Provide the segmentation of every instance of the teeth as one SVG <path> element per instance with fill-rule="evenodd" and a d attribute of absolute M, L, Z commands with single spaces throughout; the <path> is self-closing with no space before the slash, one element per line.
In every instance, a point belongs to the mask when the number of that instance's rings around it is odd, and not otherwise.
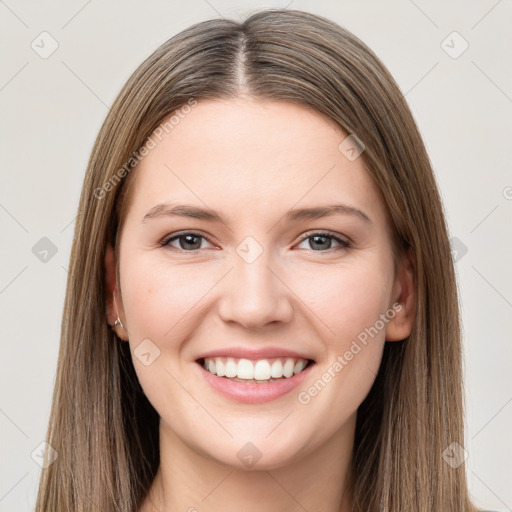
<path fill-rule="evenodd" d="M 245 359 L 240 359 L 238 363 L 237 370 L 237 377 L 243 379 L 254 379 L 254 367 L 253 363 L 249 360 Z"/>
<path fill-rule="evenodd" d="M 272 363 L 271 370 L 271 377 L 274 378 L 280 378 L 283 374 L 283 366 L 282 362 L 278 359 Z"/>
<path fill-rule="evenodd" d="M 261 360 L 256 362 L 254 366 L 254 374 L 252 378 L 259 380 L 266 380 L 270 379 L 271 375 L 271 367 L 269 362 L 265 360 Z"/>
<path fill-rule="evenodd" d="M 219 360 L 215 362 L 215 367 L 217 376 L 221 377 L 226 375 L 226 369 L 224 364 L 219 358 Z"/>
<path fill-rule="evenodd" d="M 284 365 L 283 369 L 283 373 L 286 378 L 292 377 L 295 364 L 295 361 L 292 359 L 287 359 Z"/>
<path fill-rule="evenodd" d="M 234 360 L 233 358 L 228 358 L 226 363 L 225 370 L 225 376 L 229 378 L 236 377 L 237 375 L 237 365 Z M 210 373 L 216 374 L 215 373 L 215 368 L 213 372 Z"/>
<path fill-rule="evenodd" d="M 291 358 L 265 359 L 254 361 L 242 358 L 241 359 L 214 357 L 214 358 L 204 358 L 204 367 L 211 373 L 220 377 L 224 377 L 236 379 L 264 381 L 271 379 L 289 378 L 300 372 L 306 367 L 308 360 Z"/>
<path fill-rule="evenodd" d="M 298 360 L 295 365 L 294 368 L 293 373 L 296 374 L 302 371 L 308 362 L 305 360 Z"/>

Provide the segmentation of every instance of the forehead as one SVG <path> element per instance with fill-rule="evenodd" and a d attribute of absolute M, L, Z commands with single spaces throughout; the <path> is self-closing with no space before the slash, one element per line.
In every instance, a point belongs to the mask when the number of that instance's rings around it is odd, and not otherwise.
<path fill-rule="evenodd" d="M 342 202 L 364 209 L 373 217 L 384 216 L 384 206 L 362 159 L 349 160 L 339 149 L 339 145 L 348 136 L 336 124 L 308 107 L 288 102 L 266 101 L 247 99 L 201 100 L 185 114 L 173 117 L 174 123 L 163 124 L 152 134 L 153 147 L 137 166 L 137 178 L 130 209 L 139 216 L 158 203 L 170 201 L 210 207 L 230 215 L 233 211 L 250 215 L 263 212 L 280 214 L 295 205 L 304 206 Z"/>

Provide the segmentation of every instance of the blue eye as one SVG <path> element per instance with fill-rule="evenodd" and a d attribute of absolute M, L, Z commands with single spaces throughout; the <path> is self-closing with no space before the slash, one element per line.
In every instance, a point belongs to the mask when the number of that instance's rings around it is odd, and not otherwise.
<path fill-rule="evenodd" d="M 202 240 L 205 240 L 209 243 L 211 243 L 207 237 L 195 232 L 184 232 L 176 234 L 172 234 L 163 239 L 159 244 L 163 247 L 169 246 L 175 249 L 187 252 L 194 252 L 202 248 Z M 315 251 L 319 248 L 321 252 L 332 249 L 332 240 L 339 244 L 338 250 L 350 248 L 351 244 L 349 241 L 341 238 L 334 233 L 328 232 L 316 232 L 307 235 L 301 238 L 300 243 L 311 238 L 310 249 Z M 179 239 L 179 247 L 172 246 L 171 243 Z"/>
<path fill-rule="evenodd" d="M 312 247 L 316 246 L 317 248 L 330 250 L 332 248 L 331 246 L 332 240 L 335 240 L 341 247 L 341 249 L 346 249 L 351 247 L 351 243 L 347 240 L 342 239 L 335 234 L 330 232 L 319 232 L 306 235 L 300 240 L 300 244 L 301 243 L 306 240 L 311 239 L 310 243 L 309 243 L 311 250 L 316 250 Z M 329 247 L 325 247 L 326 242 L 327 241 L 331 240 L 331 243 L 328 243 Z"/>

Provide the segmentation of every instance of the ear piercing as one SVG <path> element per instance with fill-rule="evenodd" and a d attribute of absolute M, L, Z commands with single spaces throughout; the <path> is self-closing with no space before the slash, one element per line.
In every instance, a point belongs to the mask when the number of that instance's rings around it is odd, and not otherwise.
<path fill-rule="evenodd" d="M 112 327 L 116 328 L 115 327 L 118 323 L 124 330 L 124 327 L 119 316 L 118 311 L 118 310 L 115 298 L 115 292 L 113 292 L 113 299 L 116 311 L 118 315 L 117 318 L 112 326 Z"/>

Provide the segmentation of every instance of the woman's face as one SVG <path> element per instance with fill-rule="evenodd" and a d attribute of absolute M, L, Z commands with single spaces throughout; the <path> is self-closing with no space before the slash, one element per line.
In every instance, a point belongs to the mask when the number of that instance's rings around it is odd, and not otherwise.
<path fill-rule="evenodd" d="M 291 103 L 248 100 L 201 100 L 168 131 L 158 129 L 152 137 L 156 144 L 142 160 L 120 241 L 120 282 L 116 300 L 133 355 L 133 363 L 144 392 L 160 416 L 162 427 L 197 453 L 234 466 L 247 467 L 248 458 L 257 459 L 258 468 L 271 468 L 291 463 L 354 426 L 357 409 L 369 391 L 378 370 L 385 340 L 401 340 L 409 334 L 411 325 L 400 306 L 393 305 L 407 290 L 410 274 L 394 272 L 390 230 L 385 207 L 355 146 L 339 128 L 316 112 Z M 212 367 L 217 355 L 221 374 L 235 371 L 246 380 L 254 369 L 259 381 L 275 374 L 277 380 L 267 383 L 249 383 L 211 374 L 201 363 L 206 355 L 213 356 L 205 362 Z M 301 369 L 299 359 L 315 361 L 291 378 L 289 372 Z M 317 211 L 336 205 L 343 205 L 326 215 Z"/>

